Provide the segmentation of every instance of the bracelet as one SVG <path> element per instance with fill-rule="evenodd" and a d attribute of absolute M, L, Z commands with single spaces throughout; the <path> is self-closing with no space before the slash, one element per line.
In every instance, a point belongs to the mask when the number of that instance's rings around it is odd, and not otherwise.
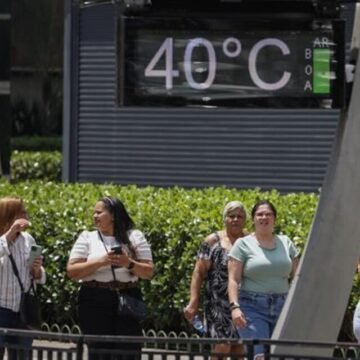
<path fill-rule="evenodd" d="M 240 307 L 239 303 L 235 302 L 231 302 L 230 305 L 230 310 L 233 311 L 235 309 L 240 309 Z"/>

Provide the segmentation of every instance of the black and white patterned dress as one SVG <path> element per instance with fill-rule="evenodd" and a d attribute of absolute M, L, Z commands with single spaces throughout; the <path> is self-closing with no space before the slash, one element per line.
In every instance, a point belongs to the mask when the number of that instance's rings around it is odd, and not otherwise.
<path fill-rule="evenodd" d="M 221 244 L 219 235 L 216 233 L 217 240 L 211 244 L 204 242 L 201 246 L 197 255 L 198 259 L 207 260 L 212 263 L 208 272 L 204 296 L 204 306 L 206 323 L 208 332 L 207 336 L 215 338 L 238 338 L 237 332 L 232 322 L 228 298 L 228 250 L 222 247 Z"/>

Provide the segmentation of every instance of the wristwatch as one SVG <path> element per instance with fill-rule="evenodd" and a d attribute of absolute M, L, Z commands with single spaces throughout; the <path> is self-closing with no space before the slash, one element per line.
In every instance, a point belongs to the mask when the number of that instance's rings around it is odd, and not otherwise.
<path fill-rule="evenodd" d="M 230 307 L 231 311 L 235 309 L 240 309 L 240 307 L 239 303 L 235 302 L 231 302 L 230 305 Z"/>
<path fill-rule="evenodd" d="M 127 267 L 128 270 L 130 270 L 134 268 L 135 264 L 133 260 L 130 260 L 129 265 Z"/>

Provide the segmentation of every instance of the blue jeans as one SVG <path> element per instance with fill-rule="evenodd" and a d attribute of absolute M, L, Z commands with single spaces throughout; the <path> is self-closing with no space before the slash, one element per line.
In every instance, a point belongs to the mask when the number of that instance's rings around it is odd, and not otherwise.
<path fill-rule="evenodd" d="M 5 343 L 16 345 L 20 346 L 21 352 L 8 348 L 8 360 L 23 359 L 30 359 L 29 352 L 24 350 L 30 350 L 32 345 L 32 338 L 28 337 L 12 336 L 0 336 L 0 360 L 4 359 L 3 358 L 4 352 L 4 347 Z M 12 310 L 0 307 L 0 327 L 5 328 L 20 329 L 24 328 L 21 325 L 19 317 L 19 313 L 13 312 Z"/>
<path fill-rule="evenodd" d="M 244 314 L 247 321 L 247 326 L 244 328 L 238 328 L 238 333 L 241 339 L 270 339 L 285 301 L 287 294 L 266 294 L 240 290 L 240 304 L 241 310 Z M 263 354 L 264 352 L 264 345 L 254 345 L 254 355 Z"/>

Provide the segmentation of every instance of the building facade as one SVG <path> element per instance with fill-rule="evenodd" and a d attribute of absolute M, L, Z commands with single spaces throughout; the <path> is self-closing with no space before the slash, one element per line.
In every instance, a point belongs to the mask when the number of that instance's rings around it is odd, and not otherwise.
<path fill-rule="evenodd" d="M 207 187 L 212 186 L 225 186 L 245 189 L 249 188 L 276 189 L 284 193 L 296 191 L 316 192 L 321 188 L 335 138 L 340 109 L 303 109 L 297 108 L 279 109 L 203 107 L 122 107 L 118 105 L 117 82 L 118 68 L 117 55 L 119 50 L 116 41 L 116 7 L 110 3 L 81 7 L 68 0 L 65 12 L 64 117 L 64 180 L 71 182 L 84 182 L 129 184 L 163 186 Z M 343 9 L 343 15 L 351 20 L 351 7 Z M 351 21 L 347 21 L 347 35 L 350 39 Z"/>

